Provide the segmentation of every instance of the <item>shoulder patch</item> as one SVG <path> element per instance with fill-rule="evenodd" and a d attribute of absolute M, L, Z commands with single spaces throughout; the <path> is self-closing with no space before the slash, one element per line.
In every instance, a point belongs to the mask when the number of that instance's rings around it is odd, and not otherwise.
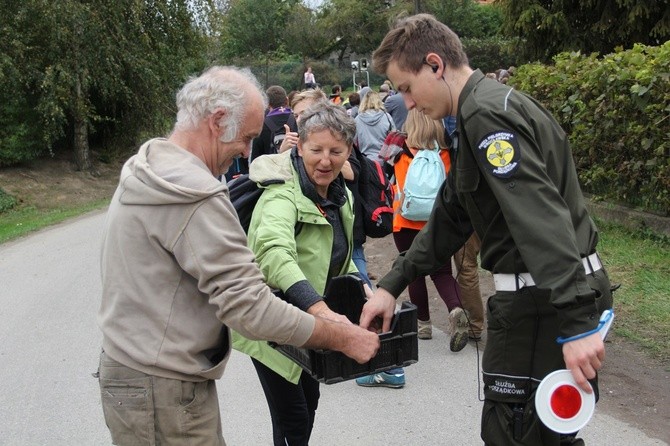
<path fill-rule="evenodd" d="M 509 178 L 519 168 L 521 155 L 517 139 L 514 133 L 504 130 L 500 130 L 487 135 L 478 143 L 477 152 L 484 167 L 494 176 L 500 178 Z"/>

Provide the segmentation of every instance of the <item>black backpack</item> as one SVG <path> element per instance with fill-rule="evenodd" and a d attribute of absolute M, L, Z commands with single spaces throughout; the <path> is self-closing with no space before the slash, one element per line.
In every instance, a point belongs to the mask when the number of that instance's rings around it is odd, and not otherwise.
<path fill-rule="evenodd" d="M 281 124 L 276 123 L 271 117 L 265 117 L 265 124 L 270 131 L 270 153 L 279 153 L 280 146 L 285 138 L 286 134 L 285 128 L 283 123 Z M 285 124 L 289 126 L 292 129 L 296 128 L 296 123 L 293 114 L 290 114 Z"/>
<path fill-rule="evenodd" d="M 358 147 L 354 146 L 355 153 L 360 164 L 360 168 L 358 184 L 361 206 L 363 210 L 363 222 L 365 234 L 369 237 L 374 238 L 381 238 L 393 232 L 393 204 L 394 194 L 393 189 L 388 177 L 380 163 L 372 160 L 361 153 Z"/>
<path fill-rule="evenodd" d="M 231 201 L 237 213 L 241 225 L 246 233 L 248 233 L 251 218 L 255 207 L 265 188 L 259 187 L 257 183 L 249 178 L 249 174 L 244 174 L 239 176 L 227 183 L 229 190 Z M 272 180 L 262 184 L 264 185 L 284 183 L 284 180 Z"/>
<path fill-rule="evenodd" d="M 263 189 L 259 187 L 256 182 L 249 179 L 249 174 L 243 174 L 228 182 L 228 185 L 231 201 L 238 215 L 239 220 L 245 232 L 248 233 L 251 217 L 256 204 L 263 192 Z"/>

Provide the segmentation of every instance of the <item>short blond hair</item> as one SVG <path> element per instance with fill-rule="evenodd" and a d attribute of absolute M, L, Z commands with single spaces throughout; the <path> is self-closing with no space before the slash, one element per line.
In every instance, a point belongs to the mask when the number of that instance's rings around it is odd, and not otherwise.
<path fill-rule="evenodd" d="M 403 131 L 407 133 L 407 137 L 406 142 L 409 147 L 416 148 L 433 148 L 436 141 L 440 148 L 447 147 L 446 140 L 444 134 L 445 127 L 442 120 L 435 120 L 416 110 L 417 109 L 413 109 L 408 112 L 407 118 L 403 126 Z"/>
<path fill-rule="evenodd" d="M 362 99 L 359 108 L 359 114 L 369 110 L 378 110 L 385 111 L 385 108 L 381 99 L 378 93 L 371 89 Z"/>
<path fill-rule="evenodd" d="M 299 103 L 305 100 L 310 100 L 315 102 L 321 100 L 327 99 L 326 94 L 322 90 L 317 88 L 318 89 L 307 89 L 300 92 L 294 95 L 291 101 L 290 107 L 293 108 Z"/>

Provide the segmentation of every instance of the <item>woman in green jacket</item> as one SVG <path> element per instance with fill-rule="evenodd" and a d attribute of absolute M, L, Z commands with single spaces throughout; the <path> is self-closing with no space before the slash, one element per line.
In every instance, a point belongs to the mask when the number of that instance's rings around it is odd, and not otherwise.
<path fill-rule="evenodd" d="M 304 112 L 299 122 L 299 140 L 296 148 L 280 154 L 260 157 L 251 164 L 250 177 L 265 189 L 255 208 L 250 225 L 248 241 L 269 286 L 281 290 L 285 299 L 308 313 L 348 323 L 347 318 L 330 310 L 322 298 L 331 278 L 342 275 L 358 273 L 352 260 L 353 206 L 351 195 L 340 172 L 351 153 L 356 125 L 343 108 L 320 100 Z M 251 356 L 266 396 L 272 417 L 274 445 L 308 445 L 319 397 L 319 384 L 295 363 L 270 347 L 266 342 L 246 340 L 235 334 L 235 347 Z"/>

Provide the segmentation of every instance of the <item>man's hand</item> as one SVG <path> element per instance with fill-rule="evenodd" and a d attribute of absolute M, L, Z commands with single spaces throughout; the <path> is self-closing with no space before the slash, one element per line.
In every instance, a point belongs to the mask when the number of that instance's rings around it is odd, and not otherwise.
<path fill-rule="evenodd" d="M 563 344 L 563 352 L 564 360 L 568 369 L 570 370 L 575 381 L 586 393 L 592 393 L 592 388 L 586 379 L 592 379 L 596 377 L 596 373 L 602 366 L 602 362 L 605 357 L 605 350 L 603 341 L 600 333 L 594 333 L 592 335 Z"/>
<path fill-rule="evenodd" d="M 390 329 L 392 319 L 394 315 L 396 303 L 394 296 L 387 291 L 381 288 L 377 288 L 372 298 L 369 299 L 365 304 L 362 311 L 360 319 L 360 325 L 362 328 L 369 329 L 374 320 L 378 317 L 383 318 L 382 328 L 382 332 L 388 332 Z"/>
<path fill-rule="evenodd" d="M 321 348 L 339 351 L 361 364 L 368 362 L 376 355 L 380 345 L 379 336 L 375 333 L 371 332 L 349 322 L 345 324 L 322 318 L 317 316 L 315 319 L 316 325 L 313 333 L 308 342 L 302 346 L 306 348 Z"/>
<path fill-rule="evenodd" d="M 279 153 L 282 153 L 293 148 L 293 147 L 297 145 L 298 139 L 298 132 L 292 132 L 287 124 L 284 124 L 285 133 L 285 137 L 281 144 L 279 149 Z"/>
<path fill-rule="evenodd" d="M 380 346 L 379 336 L 375 333 L 369 331 L 352 324 L 350 325 L 351 329 L 346 338 L 347 342 L 343 346 L 340 351 L 349 357 L 357 361 L 358 363 L 363 364 L 371 360 L 377 353 Z"/>

